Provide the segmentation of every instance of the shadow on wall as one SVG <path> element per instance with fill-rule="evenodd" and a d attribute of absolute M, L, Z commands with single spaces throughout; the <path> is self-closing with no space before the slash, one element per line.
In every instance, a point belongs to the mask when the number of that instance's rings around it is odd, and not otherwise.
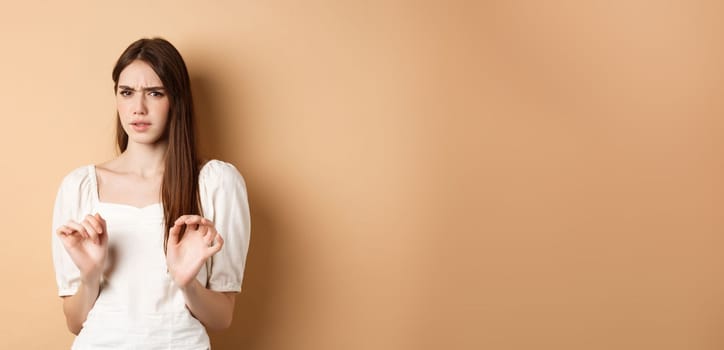
<path fill-rule="evenodd" d="M 274 238 L 278 235 L 273 225 L 274 218 L 270 213 L 270 207 L 264 202 L 264 194 L 245 176 L 249 197 L 252 227 L 251 241 L 246 263 L 245 272 L 241 293 L 237 294 L 232 326 L 223 332 L 209 332 L 213 350 L 250 349 L 258 348 L 259 339 L 265 338 L 265 331 L 271 323 L 271 299 L 277 287 L 275 280 L 276 272 Z M 225 128 L 224 119 L 228 120 L 229 116 L 220 116 L 216 106 L 219 106 L 219 85 L 214 83 L 211 74 L 204 74 L 204 67 L 194 67 L 194 71 L 201 74 L 191 76 L 197 122 L 198 145 L 201 155 L 219 159 L 232 163 L 244 174 L 240 154 L 229 146 L 228 140 L 224 140 L 224 135 L 241 135 L 242 131 L 228 133 Z"/>

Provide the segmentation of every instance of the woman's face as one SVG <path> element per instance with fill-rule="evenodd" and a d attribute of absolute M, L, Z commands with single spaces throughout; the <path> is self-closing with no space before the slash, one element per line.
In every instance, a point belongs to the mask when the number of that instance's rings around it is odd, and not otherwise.
<path fill-rule="evenodd" d="M 153 144 L 164 140 L 164 133 L 168 117 L 170 103 L 165 89 L 161 80 L 150 66 L 145 61 L 135 60 L 120 73 L 116 94 L 117 108 L 122 126 L 129 138 L 129 143 Z"/>

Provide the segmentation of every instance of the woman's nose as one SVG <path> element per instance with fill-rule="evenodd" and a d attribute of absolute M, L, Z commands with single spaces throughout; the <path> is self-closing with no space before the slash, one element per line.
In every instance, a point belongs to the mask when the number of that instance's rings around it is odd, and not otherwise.
<path fill-rule="evenodd" d="M 147 111 L 146 109 L 145 102 L 145 98 L 142 94 L 138 94 L 137 98 L 135 100 L 134 98 L 133 110 L 133 114 L 136 115 L 145 115 Z"/>

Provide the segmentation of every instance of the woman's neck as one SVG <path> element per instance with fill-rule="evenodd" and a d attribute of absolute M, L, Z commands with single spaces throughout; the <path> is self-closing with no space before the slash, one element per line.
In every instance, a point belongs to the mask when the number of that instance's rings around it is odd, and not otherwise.
<path fill-rule="evenodd" d="M 167 143 L 143 144 L 133 143 L 129 142 L 127 149 L 117 159 L 126 172 L 133 173 L 141 177 L 152 177 L 164 172 Z"/>

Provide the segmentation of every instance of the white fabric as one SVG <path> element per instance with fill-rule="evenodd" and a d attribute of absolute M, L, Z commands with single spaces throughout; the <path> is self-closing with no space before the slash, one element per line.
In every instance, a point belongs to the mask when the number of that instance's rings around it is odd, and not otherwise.
<path fill-rule="evenodd" d="M 86 215 L 100 213 L 107 223 L 109 253 L 100 294 L 73 345 L 73 349 L 209 349 L 209 338 L 202 324 L 194 318 L 186 307 L 182 293 L 173 283 L 167 272 L 163 247 L 163 210 L 161 202 L 141 208 L 122 204 L 99 202 L 95 166 L 89 165 L 74 170 L 64 178 L 57 195 L 53 217 L 52 250 L 59 296 L 75 295 L 79 285 L 79 272 L 55 232 L 58 227 L 70 220 L 81 222 Z M 211 290 L 227 292 L 240 292 L 250 235 L 250 217 L 245 182 L 233 165 L 213 159 L 205 164 L 199 173 L 199 191 L 204 216 L 212 221 L 224 240 L 224 246 L 202 267 L 196 279 Z"/>

